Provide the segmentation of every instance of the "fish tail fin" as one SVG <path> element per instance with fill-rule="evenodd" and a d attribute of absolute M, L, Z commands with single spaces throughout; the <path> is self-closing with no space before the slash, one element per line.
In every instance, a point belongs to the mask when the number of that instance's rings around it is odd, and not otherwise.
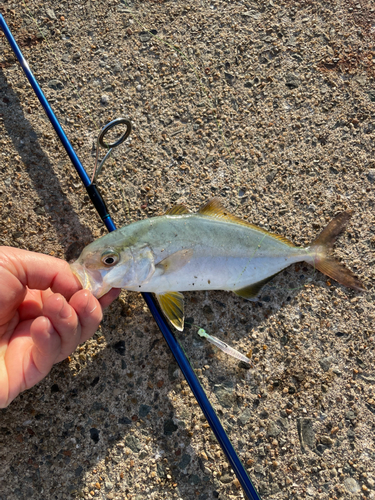
<path fill-rule="evenodd" d="M 346 226 L 352 214 L 348 211 L 340 213 L 332 220 L 329 223 L 312 243 L 309 249 L 311 257 L 310 263 L 321 272 L 345 286 L 356 290 L 363 291 L 365 290 L 364 286 L 360 281 L 346 266 L 330 255 L 337 237 Z"/>

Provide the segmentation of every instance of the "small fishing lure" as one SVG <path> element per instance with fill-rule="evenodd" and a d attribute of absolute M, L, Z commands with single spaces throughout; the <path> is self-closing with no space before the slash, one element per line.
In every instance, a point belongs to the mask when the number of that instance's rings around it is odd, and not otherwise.
<path fill-rule="evenodd" d="M 220 349 L 227 354 L 247 364 L 251 364 L 250 360 L 244 355 L 224 342 L 217 338 L 208 334 L 203 328 L 200 328 L 197 333 L 202 337 L 207 339 L 211 343 Z"/>

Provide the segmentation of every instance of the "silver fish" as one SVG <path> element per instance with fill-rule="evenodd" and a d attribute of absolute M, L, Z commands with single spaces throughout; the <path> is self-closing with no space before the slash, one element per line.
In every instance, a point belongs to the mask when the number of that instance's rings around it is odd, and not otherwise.
<path fill-rule="evenodd" d="M 165 315 L 178 330 L 182 331 L 184 326 L 184 308 L 182 291 L 201 290 L 227 290 L 247 299 L 257 296 L 262 287 L 278 273 L 293 263 L 304 261 L 344 285 L 357 290 L 364 290 L 363 285 L 345 266 L 329 255 L 337 236 L 346 225 L 351 214 L 344 211 L 335 217 L 310 246 L 303 248 L 297 247 L 284 237 L 266 231 L 230 214 L 218 200 L 214 198 L 204 205 L 197 214 L 192 214 L 182 205 L 175 206 L 163 216 L 146 219 L 121 228 L 102 237 L 85 247 L 77 261 L 70 266 L 84 288 L 90 289 L 97 298 L 115 287 L 134 291 L 154 293 Z"/>

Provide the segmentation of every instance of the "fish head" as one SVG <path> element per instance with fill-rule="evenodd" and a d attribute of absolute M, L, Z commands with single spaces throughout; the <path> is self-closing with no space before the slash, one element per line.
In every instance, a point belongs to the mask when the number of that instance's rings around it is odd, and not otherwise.
<path fill-rule="evenodd" d="M 118 247 L 114 246 L 100 245 L 100 239 L 85 247 L 80 256 L 70 267 L 73 273 L 78 279 L 84 289 L 88 289 L 96 298 L 100 298 L 112 288 L 121 288 L 134 281 L 134 261 L 132 252 L 129 247 Z"/>

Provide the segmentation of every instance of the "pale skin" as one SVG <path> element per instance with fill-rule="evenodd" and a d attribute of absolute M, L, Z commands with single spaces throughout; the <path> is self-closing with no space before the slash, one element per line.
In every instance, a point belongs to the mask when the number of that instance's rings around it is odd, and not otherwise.
<path fill-rule="evenodd" d="M 71 271 L 67 262 L 50 256 L 13 248 L 0 246 L 0 408 L 5 408 L 21 392 L 30 388 L 47 376 L 53 365 L 65 359 L 82 343 L 91 337 L 97 329 L 102 318 L 102 308 L 106 307 L 119 295 L 120 289 L 112 289 L 98 301 L 88 290 L 83 290 L 81 285 Z"/>

